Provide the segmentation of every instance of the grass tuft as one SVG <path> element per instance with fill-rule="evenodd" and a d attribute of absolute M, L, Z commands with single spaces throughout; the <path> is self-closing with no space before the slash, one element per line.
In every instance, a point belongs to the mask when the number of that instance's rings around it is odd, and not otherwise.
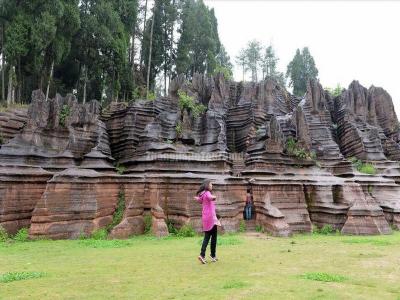
<path fill-rule="evenodd" d="M 223 285 L 223 289 L 227 289 L 242 288 L 247 286 L 246 282 L 238 281 L 234 280 L 236 281 L 231 281 L 226 283 Z"/>
<path fill-rule="evenodd" d="M 320 272 L 309 272 L 311 273 L 306 273 L 300 276 L 300 277 L 304 279 L 317 281 L 330 282 L 342 282 L 347 280 L 347 277 L 340 275 L 336 274 L 332 274 Z"/>
<path fill-rule="evenodd" d="M 29 233 L 27 228 L 21 228 L 15 235 L 13 238 L 15 241 L 21 242 L 25 242 L 29 240 Z"/>
<path fill-rule="evenodd" d="M 6 230 L 0 225 L 0 243 L 3 242 L 7 242 L 9 238 L 9 236 Z"/>
<path fill-rule="evenodd" d="M 42 272 L 9 272 L 1 275 L 0 276 L 0 282 L 3 283 L 8 283 L 10 282 L 23 280 L 32 279 L 43 277 L 46 274 Z"/>

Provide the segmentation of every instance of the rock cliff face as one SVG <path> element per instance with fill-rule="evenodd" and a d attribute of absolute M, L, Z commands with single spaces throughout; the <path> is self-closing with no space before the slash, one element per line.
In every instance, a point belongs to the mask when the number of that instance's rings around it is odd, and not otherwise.
<path fill-rule="evenodd" d="M 237 231 L 242 220 L 247 188 L 251 190 L 254 202 L 256 223 L 272 234 L 284 237 L 296 232 L 310 232 L 313 226 L 321 227 L 328 225 L 347 234 L 386 234 L 391 232 L 390 225 L 400 228 L 400 128 L 390 95 L 380 87 L 363 88 L 356 80 L 336 98 L 328 94 L 317 81 L 309 81 L 305 97 L 295 97 L 272 80 L 255 83 L 226 82 L 222 75 L 211 77 L 196 75 L 190 83 L 181 75 L 171 82 L 168 96 L 151 101 L 139 100 L 131 104 L 114 103 L 103 110 L 97 100 L 82 105 L 72 96 L 58 96 L 46 102 L 42 93 L 37 91 L 32 94 L 30 109 L 0 113 L 0 131 L 3 137 L 0 153 L 0 224 L 13 234 L 21 227 L 30 227 L 30 237 L 75 238 L 82 234 L 88 235 L 100 228 L 107 228 L 114 239 L 144 233 L 144 216 L 152 219 L 151 229 L 157 236 L 168 235 L 167 222 L 177 227 L 190 223 L 201 232 L 201 206 L 192 198 L 201 181 L 208 178 L 213 180 L 217 209 L 224 231 Z M 181 92 L 190 97 L 195 105 L 204 105 L 205 110 L 197 115 L 191 105 L 182 105 Z M 116 215 L 123 215 L 116 225 Z M 372 174 L 365 174 L 366 165 Z M 354 164 L 354 158 L 361 160 Z"/>

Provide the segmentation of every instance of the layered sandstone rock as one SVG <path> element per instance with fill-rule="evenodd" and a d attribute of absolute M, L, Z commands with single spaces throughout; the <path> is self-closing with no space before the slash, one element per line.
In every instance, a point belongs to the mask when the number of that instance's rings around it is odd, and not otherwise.
<path fill-rule="evenodd" d="M 32 94 L 32 103 L 29 108 L 25 127 L 9 141 L 0 148 L 0 162 L 11 165 L 34 165 L 49 169 L 59 170 L 80 165 L 81 167 L 103 170 L 112 169 L 112 160 L 105 124 L 99 119 L 100 105 L 97 101 L 92 101 L 83 105 L 78 103 L 74 96 L 68 95 L 64 98 L 58 95 L 53 99 L 46 101 L 43 93 L 35 90 Z"/>
<path fill-rule="evenodd" d="M 226 81 L 222 75 L 211 77 L 196 74 L 189 84 L 182 75 L 170 82 L 169 94 L 153 101 L 139 100 L 129 104 L 114 103 L 101 111 L 99 103 L 94 101 L 81 105 L 70 95 L 65 97 L 57 96 L 46 103 L 42 93 L 34 91 L 26 119 L 23 112 L 0 114 L 0 130 L 8 133 L 0 150 L 0 212 L 0 224 L 12 232 L 31 223 L 30 233 L 32 237 L 75 238 L 81 234 L 90 235 L 93 231 L 110 225 L 123 193 L 125 209 L 120 223 L 110 229 L 110 238 L 126 238 L 144 231 L 143 215 L 151 215 L 153 233 L 158 236 L 168 235 L 167 223 L 178 227 L 191 223 L 196 231 L 201 232 L 201 206 L 193 197 L 200 183 L 206 178 L 213 179 L 217 210 L 224 232 L 237 231 L 243 216 L 247 188 L 252 188 L 257 222 L 272 235 L 285 236 L 299 232 L 310 232 L 313 225 L 320 227 L 328 225 L 347 234 L 385 234 L 390 232 L 390 225 L 400 227 L 400 129 L 391 98 L 384 89 L 373 87 L 366 89 L 355 81 L 337 97 L 331 97 L 315 79 L 308 82 L 306 95 L 302 98 L 293 96 L 271 79 L 255 83 L 238 83 Z M 195 104 L 205 106 L 206 110 L 197 117 L 191 110 L 180 105 L 179 95 L 182 91 L 192 98 Z M 351 156 L 375 165 L 376 175 L 360 174 L 350 161 Z M 288 141 L 295 141 L 301 155 L 289 151 Z M 124 169 L 128 176 L 115 173 L 112 163 L 118 164 L 120 172 Z M 26 189 L 33 189 L 33 198 L 26 198 Z"/>
<path fill-rule="evenodd" d="M 29 227 L 31 223 L 32 212 L 42 196 L 42 195 L 46 188 L 47 182 L 53 175 L 39 167 L 5 166 L 0 165 L 0 225 L 11 234 L 15 234 L 19 229 Z"/>
<path fill-rule="evenodd" d="M 69 169 L 59 173 L 56 173 L 52 179 L 48 181 L 47 187 L 41 198 L 37 203 L 31 217 L 30 237 L 35 238 L 43 236 L 55 239 L 64 238 L 76 238 L 82 235 L 88 236 L 97 229 L 105 227 L 111 223 L 113 218 L 113 214 L 116 208 L 120 189 L 120 185 L 117 178 L 109 175 L 101 174 L 93 170 L 75 169 Z"/>

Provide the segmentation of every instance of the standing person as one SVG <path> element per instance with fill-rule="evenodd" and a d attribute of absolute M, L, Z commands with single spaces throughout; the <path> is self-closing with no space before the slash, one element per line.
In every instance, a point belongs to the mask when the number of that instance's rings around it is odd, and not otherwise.
<path fill-rule="evenodd" d="M 197 200 L 202 204 L 202 224 L 204 233 L 204 237 L 202 245 L 200 254 L 198 257 L 199 261 L 203 264 L 207 263 L 205 256 L 206 249 L 211 237 L 211 255 L 210 257 L 212 262 L 218 261 L 216 255 L 217 233 L 217 226 L 220 226 L 220 223 L 216 216 L 215 203 L 216 197 L 211 194 L 212 190 L 212 184 L 210 180 L 205 180 L 200 187 L 195 198 Z"/>
<path fill-rule="evenodd" d="M 246 220 L 251 220 L 252 216 L 252 197 L 250 189 L 247 189 L 246 202 L 245 210 L 245 214 Z"/>

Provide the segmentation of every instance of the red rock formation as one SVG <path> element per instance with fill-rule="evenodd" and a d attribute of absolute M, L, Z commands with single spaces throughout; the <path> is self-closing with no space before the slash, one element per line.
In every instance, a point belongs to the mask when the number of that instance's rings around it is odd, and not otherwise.
<path fill-rule="evenodd" d="M 59 97 L 46 102 L 42 93 L 34 91 L 27 119 L 20 113 L 0 114 L 0 130 L 8 133 L 0 153 L 0 224 L 12 232 L 31 223 L 30 233 L 32 237 L 75 238 L 111 224 L 118 202 L 118 195 L 123 192 L 125 196 L 125 209 L 121 222 L 111 229 L 110 238 L 125 238 L 144 231 L 143 214 L 152 214 L 152 230 L 158 237 L 168 234 L 167 221 L 178 228 L 186 224 L 192 224 L 196 231 L 201 231 L 201 205 L 192 198 L 203 178 L 213 179 L 217 211 L 225 232 L 238 230 L 244 208 L 247 186 L 252 186 L 256 215 L 256 222 L 273 235 L 286 236 L 298 232 L 310 232 L 313 224 L 319 227 L 327 225 L 348 234 L 373 234 L 390 232 L 389 224 L 400 227 L 400 141 L 398 122 L 390 96 L 383 89 L 372 87 L 368 90 L 355 81 L 339 97 L 332 98 L 317 81 L 309 81 L 304 99 L 291 95 L 271 79 L 257 83 L 236 83 L 226 81 L 222 75 L 211 77 L 195 75 L 190 84 L 180 75 L 171 82 L 169 95 L 152 101 L 140 100 L 129 105 L 113 104 L 100 114 L 100 105 L 95 100 L 82 106 L 73 96 Z M 195 103 L 205 105 L 207 110 L 197 118 L 190 109 L 179 107 L 178 90 L 185 91 Z M 376 166 L 377 175 L 360 174 L 347 158 L 353 156 L 370 161 Z M 290 137 L 296 142 L 303 155 L 291 153 L 287 144 Z M 112 166 L 113 160 L 125 168 L 126 175 L 118 175 Z M 27 190 L 33 190 L 32 197 L 27 198 Z"/>

